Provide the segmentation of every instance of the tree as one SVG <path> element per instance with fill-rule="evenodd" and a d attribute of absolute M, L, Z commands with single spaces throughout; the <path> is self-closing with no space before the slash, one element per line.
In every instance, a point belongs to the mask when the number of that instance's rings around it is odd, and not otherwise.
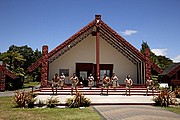
<path fill-rule="evenodd" d="M 1 60 L 5 62 L 5 63 L 9 65 L 9 67 L 8 67 L 11 71 L 15 71 L 16 68 L 21 67 L 26 60 L 27 59 L 23 59 L 25 58 L 21 55 L 19 55 L 21 54 L 16 51 L 14 53 L 13 51 L 10 51 L 2 53 L 2 55 L 0 57 Z"/>
<path fill-rule="evenodd" d="M 159 67 L 164 70 L 165 69 L 174 62 L 171 60 L 171 59 L 164 56 L 156 56 L 156 59 L 157 57 Z"/>
<path fill-rule="evenodd" d="M 155 64 L 161 68 L 163 70 L 171 64 L 174 62 L 170 59 L 164 56 L 159 56 L 155 55 L 151 50 L 150 52 L 150 58 L 151 62 L 155 63 Z M 145 49 L 148 48 L 150 49 L 149 44 L 148 46 L 147 42 L 142 41 L 144 42 L 141 44 L 141 47 L 140 52 L 144 54 L 145 53 Z"/>
<path fill-rule="evenodd" d="M 35 51 L 31 50 L 33 49 L 27 46 L 28 45 L 18 47 L 14 45 L 10 46 L 8 51 L 0 54 L 0 60 L 1 60 L 8 64 L 8 66 L 7 66 L 9 69 L 10 70 L 16 74 L 18 78 L 18 82 L 19 81 L 23 82 L 24 81 L 24 77 L 25 75 L 32 76 L 36 76 L 34 77 L 38 78 L 36 77 L 40 75 L 40 69 L 38 69 L 34 72 L 29 74 L 28 75 L 26 69 L 34 62 L 41 57 L 41 52 L 36 49 Z M 15 81 L 13 82 L 15 83 L 11 83 L 15 86 L 17 86 L 16 84 L 17 80 Z"/>
<path fill-rule="evenodd" d="M 30 66 L 33 61 L 34 54 L 34 50 L 33 52 L 32 48 L 28 47 L 27 45 L 18 47 L 18 46 L 13 45 L 11 46 L 10 46 L 8 51 L 17 51 L 25 58 L 23 59 L 27 59 L 26 60 L 23 65 L 24 70 L 25 69 L 29 66 Z"/>

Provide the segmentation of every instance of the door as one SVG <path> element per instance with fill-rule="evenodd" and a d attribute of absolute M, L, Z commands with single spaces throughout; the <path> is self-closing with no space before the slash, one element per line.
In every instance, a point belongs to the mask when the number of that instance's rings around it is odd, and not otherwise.
<path fill-rule="evenodd" d="M 79 71 L 79 82 L 82 82 L 85 88 L 86 87 L 88 86 L 88 71 Z"/>
<path fill-rule="evenodd" d="M 79 82 L 82 82 L 85 88 L 86 87 L 88 86 L 88 76 L 92 73 L 93 75 L 93 63 L 76 63 L 76 73 L 79 79 Z"/>

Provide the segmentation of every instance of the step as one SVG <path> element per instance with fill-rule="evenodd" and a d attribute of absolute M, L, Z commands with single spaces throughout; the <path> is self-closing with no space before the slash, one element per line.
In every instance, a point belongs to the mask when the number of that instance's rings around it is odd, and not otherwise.
<path fill-rule="evenodd" d="M 87 87 L 83 87 L 85 88 L 78 88 L 78 91 L 85 95 L 100 95 L 102 91 L 102 89 L 100 88 L 94 88 L 90 89 Z M 107 92 L 108 90 L 108 95 L 125 95 L 126 91 L 126 88 L 115 88 L 117 89 L 111 88 L 103 88 L 103 94 L 106 94 L 107 96 Z M 131 95 L 137 95 L 146 96 L 147 89 L 145 88 L 132 88 L 130 89 Z M 36 91 L 37 94 L 42 95 L 53 95 L 53 93 L 52 88 L 42 88 L 38 91 Z M 64 88 L 62 89 L 58 88 L 57 91 L 57 95 L 71 95 L 71 93 L 72 89 L 70 88 Z M 159 91 L 154 90 L 153 94 L 152 91 L 153 90 L 149 90 L 148 92 L 148 96 L 157 95 L 161 92 Z M 54 94 L 56 91 L 56 89 L 54 89 Z M 75 92 L 75 89 L 73 89 L 73 92 Z M 127 91 L 128 93 L 128 90 Z"/>

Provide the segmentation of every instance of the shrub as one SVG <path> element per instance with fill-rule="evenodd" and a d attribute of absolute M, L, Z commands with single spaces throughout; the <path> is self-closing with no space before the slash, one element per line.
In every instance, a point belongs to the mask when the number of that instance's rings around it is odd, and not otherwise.
<path fill-rule="evenodd" d="M 87 107 L 90 106 L 91 102 L 89 101 L 91 100 L 85 97 L 84 96 L 83 94 L 77 91 L 75 96 L 72 98 L 68 98 L 66 101 L 66 105 L 67 103 L 68 107 L 73 108 L 83 107 Z"/>
<path fill-rule="evenodd" d="M 180 98 L 180 88 L 175 88 L 174 92 L 176 96 L 176 98 Z"/>
<path fill-rule="evenodd" d="M 164 107 L 168 107 L 170 105 L 177 105 L 178 103 L 176 98 L 175 100 L 175 94 L 167 89 L 162 89 L 164 90 L 161 90 L 160 94 L 158 96 L 154 96 L 153 99 L 154 102 L 155 100 L 155 105 Z"/>
<path fill-rule="evenodd" d="M 17 105 L 17 107 L 25 107 L 25 108 L 29 107 L 30 108 L 34 106 L 34 104 L 35 98 L 34 100 L 33 96 L 31 92 L 20 91 L 16 91 L 14 94 L 14 101 Z"/>
<path fill-rule="evenodd" d="M 57 97 L 52 97 L 48 99 L 46 105 L 47 103 L 47 107 L 52 108 L 56 107 L 56 105 L 60 103 L 60 102 Z"/>

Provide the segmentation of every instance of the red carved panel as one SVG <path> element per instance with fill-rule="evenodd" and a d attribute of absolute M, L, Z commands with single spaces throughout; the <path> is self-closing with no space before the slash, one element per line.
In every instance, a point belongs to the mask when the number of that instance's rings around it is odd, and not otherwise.
<path fill-rule="evenodd" d="M 42 61 L 41 76 L 41 87 L 46 87 L 47 86 L 48 72 L 48 46 L 43 46 L 42 49 L 42 60 L 40 61 Z"/>
<path fill-rule="evenodd" d="M 32 72 L 33 71 L 38 67 L 40 66 L 42 62 L 42 58 L 38 59 L 37 61 L 27 68 L 28 72 Z"/>
<path fill-rule="evenodd" d="M 6 65 L 4 62 L 2 66 L 0 65 L 1 70 L 2 74 L 0 82 L 0 89 L 1 91 L 5 90 L 5 89 L 6 75 L 13 79 L 16 79 L 16 75 L 10 71 L 6 69 Z"/>
<path fill-rule="evenodd" d="M 164 71 L 156 65 L 156 64 L 152 62 L 150 63 L 152 68 L 152 69 L 156 71 L 160 74 Z"/>
<path fill-rule="evenodd" d="M 5 81 L 6 77 L 5 72 L 4 72 L 6 68 L 6 64 L 3 63 L 2 67 L 1 65 L 2 73 L 0 84 L 0 90 L 3 91 L 5 90 Z"/>
<path fill-rule="evenodd" d="M 151 73 L 151 68 L 150 55 L 150 49 L 147 48 L 145 51 L 145 59 L 146 69 L 145 67 L 146 75 L 146 79 L 145 77 L 146 80 L 150 79 Z"/>

